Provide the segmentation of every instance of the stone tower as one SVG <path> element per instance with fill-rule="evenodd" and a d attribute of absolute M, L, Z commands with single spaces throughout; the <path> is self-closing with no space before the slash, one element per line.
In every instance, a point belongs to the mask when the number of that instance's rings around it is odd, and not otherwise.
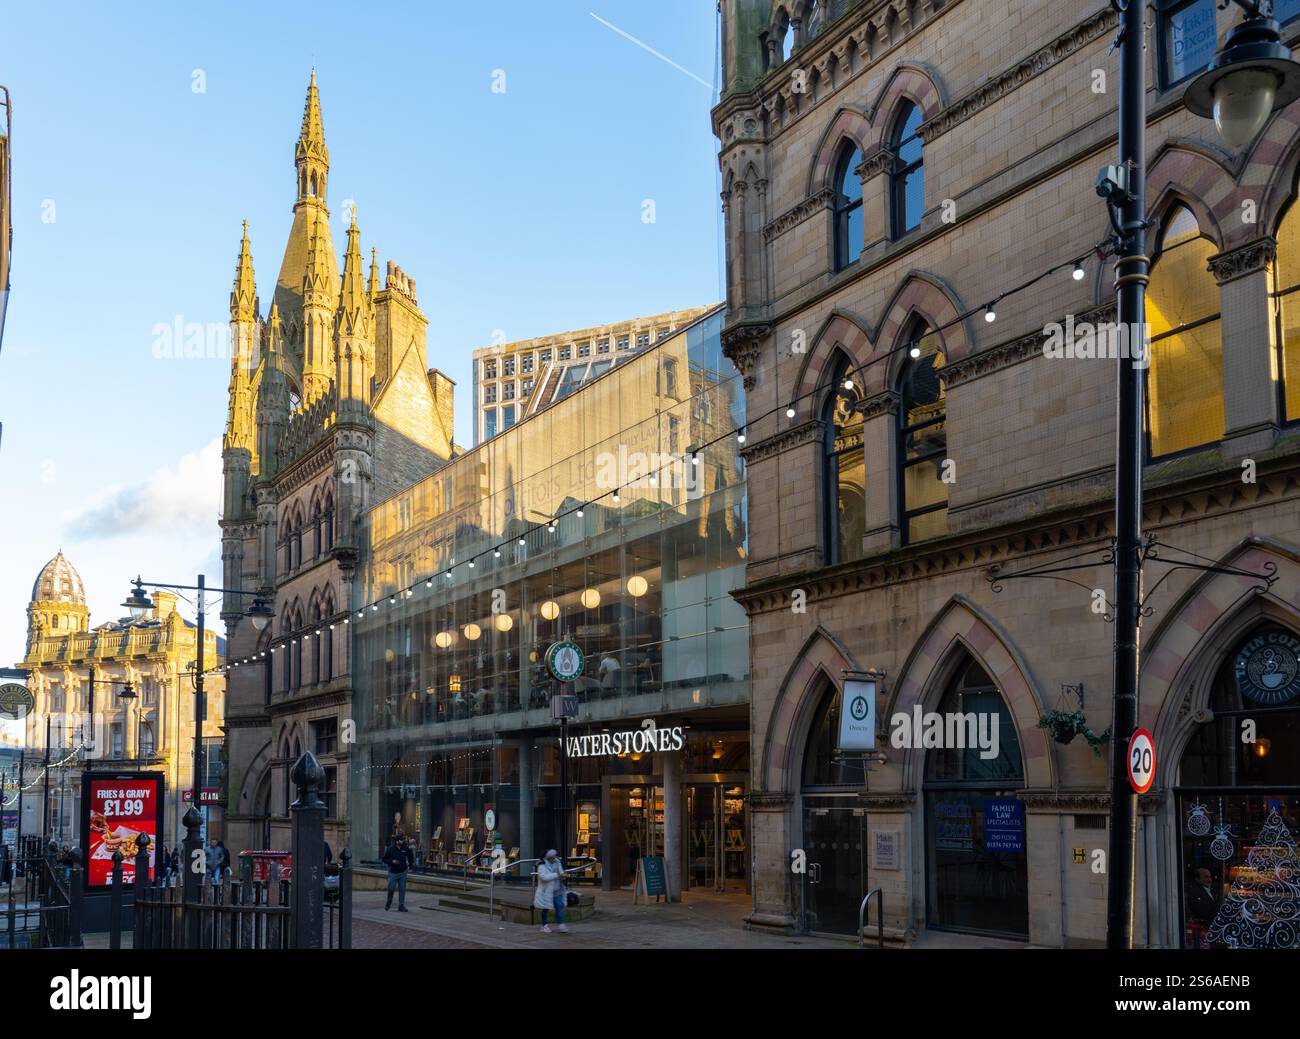
<path fill-rule="evenodd" d="M 231 294 L 231 363 L 229 407 L 223 455 L 223 588 L 260 592 L 273 606 L 275 618 L 260 632 L 247 617 L 250 596 L 227 594 L 221 607 L 229 645 L 227 844 L 230 848 L 288 847 L 287 771 L 301 750 L 313 749 L 326 769 L 334 810 L 327 825 L 327 839 L 336 849 L 346 842 L 347 744 L 320 734 L 350 718 L 351 689 L 348 623 L 356 548 L 353 525 L 367 504 L 427 475 L 452 456 L 451 381 L 426 363 L 426 318 L 418 307 L 414 281 L 390 260 L 383 286 L 374 249 L 367 280 L 355 209 L 348 213 L 347 242 L 341 276 L 330 229 L 326 190 L 329 162 L 316 77 L 313 69 L 296 146 L 293 217 L 268 315 L 261 318 L 246 224 Z"/>

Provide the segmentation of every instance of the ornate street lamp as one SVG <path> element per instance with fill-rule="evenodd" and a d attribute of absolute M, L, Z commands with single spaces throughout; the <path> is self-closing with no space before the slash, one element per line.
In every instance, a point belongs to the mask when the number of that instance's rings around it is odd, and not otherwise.
<path fill-rule="evenodd" d="M 141 620 L 148 611 L 153 608 L 153 602 L 144 590 L 142 580 L 138 577 L 132 583 L 133 587 L 131 593 L 121 605 L 128 609 L 133 619 Z"/>
<path fill-rule="evenodd" d="M 1300 98 L 1300 65 L 1292 59 L 1291 50 L 1281 42 L 1278 24 L 1273 17 L 1273 0 L 1234 0 L 1248 16 L 1228 33 L 1222 49 L 1216 54 L 1205 71 L 1190 84 L 1184 95 L 1184 103 L 1188 110 L 1204 118 L 1213 118 L 1220 135 L 1231 148 L 1240 149 L 1250 142 L 1263 126 L 1272 112 Z"/>

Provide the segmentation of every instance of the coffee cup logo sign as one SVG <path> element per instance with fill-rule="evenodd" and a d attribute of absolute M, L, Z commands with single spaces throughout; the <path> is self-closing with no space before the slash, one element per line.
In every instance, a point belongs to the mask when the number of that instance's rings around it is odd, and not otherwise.
<path fill-rule="evenodd" d="M 1277 705 L 1289 702 L 1300 695 L 1300 641 L 1288 632 L 1274 631 L 1257 635 L 1246 642 L 1239 651 L 1234 662 L 1234 671 L 1238 689 L 1244 699 L 1263 705 Z"/>
<path fill-rule="evenodd" d="M 34 696 L 26 686 L 14 683 L 0 685 L 0 716 L 19 721 L 32 711 L 35 705 Z"/>
<path fill-rule="evenodd" d="M 546 656 L 546 666 L 552 677 L 558 681 L 565 682 L 571 681 L 581 674 L 585 663 L 584 656 L 580 648 L 572 642 L 560 642 L 552 645 L 548 650 Z"/>

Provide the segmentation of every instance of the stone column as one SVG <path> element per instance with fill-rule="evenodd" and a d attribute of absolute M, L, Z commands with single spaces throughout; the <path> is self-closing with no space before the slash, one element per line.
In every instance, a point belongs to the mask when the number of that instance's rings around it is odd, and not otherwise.
<path fill-rule="evenodd" d="M 1272 237 L 1264 237 L 1230 249 L 1211 258 L 1208 265 L 1220 287 L 1220 328 L 1224 375 L 1224 438 L 1222 450 L 1225 460 L 1236 461 L 1255 451 L 1268 449 L 1274 442 L 1280 422 L 1277 387 L 1279 381 L 1273 301 L 1271 297 L 1276 244 Z"/>
<path fill-rule="evenodd" d="M 535 857 L 534 815 L 533 810 L 534 791 L 533 770 L 533 747 L 531 738 L 524 736 L 519 741 L 519 837 L 520 859 Z"/>
<path fill-rule="evenodd" d="M 680 756 L 678 752 L 668 751 L 660 755 L 664 794 L 664 846 L 663 850 L 669 902 L 681 901 L 681 873 L 682 847 Z"/>
<path fill-rule="evenodd" d="M 753 879 L 754 909 L 745 919 L 750 928 L 792 933 L 798 925 L 791 895 L 791 882 L 800 880 L 791 873 L 789 838 L 794 799 L 789 793 L 754 790 L 749 797 Z"/>
<path fill-rule="evenodd" d="M 865 525 L 862 550 L 868 555 L 889 550 L 898 544 L 899 532 L 895 478 L 896 427 L 899 398 L 894 391 L 884 391 L 865 401 L 863 416 L 863 442 L 866 494 Z"/>
<path fill-rule="evenodd" d="M 886 148 L 879 148 L 867 155 L 855 171 L 862 182 L 862 209 L 864 236 L 862 244 L 863 253 L 886 244 L 890 238 L 889 217 L 889 192 L 890 178 L 886 174 L 892 167 L 892 155 Z"/>

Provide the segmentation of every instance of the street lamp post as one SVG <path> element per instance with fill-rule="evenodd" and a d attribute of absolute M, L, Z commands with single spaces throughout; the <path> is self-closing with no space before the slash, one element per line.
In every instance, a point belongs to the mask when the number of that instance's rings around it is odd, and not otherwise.
<path fill-rule="evenodd" d="M 1108 861 L 1107 948 L 1132 948 L 1137 802 L 1127 771 L 1128 746 L 1137 724 L 1142 573 L 1141 517 L 1142 504 L 1144 367 L 1149 349 L 1145 329 L 1145 293 L 1151 261 L 1145 252 L 1145 100 L 1144 5 L 1132 0 L 1111 0 L 1119 12 L 1120 92 L 1118 127 L 1119 165 L 1105 168 L 1097 180 L 1097 193 L 1106 199 L 1116 237 L 1115 281 L 1118 322 L 1131 348 L 1118 361 L 1114 587 L 1114 691 L 1110 787 L 1111 819 Z M 1227 35 L 1224 48 L 1185 93 L 1185 106 L 1195 114 L 1213 117 L 1226 142 L 1240 148 L 1257 134 L 1272 111 L 1300 97 L 1300 68 L 1280 41 L 1271 0 L 1231 0 L 1246 11 L 1247 18 Z"/>
<path fill-rule="evenodd" d="M 200 791 L 204 710 L 204 680 L 205 593 L 207 588 L 204 574 L 198 574 L 196 586 L 143 581 L 139 575 L 132 583 L 132 591 L 122 605 L 128 608 L 135 619 L 140 619 L 154 605 L 143 589 L 146 584 L 155 589 L 196 591 L 197 646 L 195 668 L 195 713 L 192 787 L 191 792 L 191 804 L 197 812 L 201 803 Z M 213 588 L 213 592 L 220 594 L 251 596 L 255 599 L 248 613 L 256 631 L 264 630 L 274 613 L 261 591 L 248 591 L 237 589 Z"/>

